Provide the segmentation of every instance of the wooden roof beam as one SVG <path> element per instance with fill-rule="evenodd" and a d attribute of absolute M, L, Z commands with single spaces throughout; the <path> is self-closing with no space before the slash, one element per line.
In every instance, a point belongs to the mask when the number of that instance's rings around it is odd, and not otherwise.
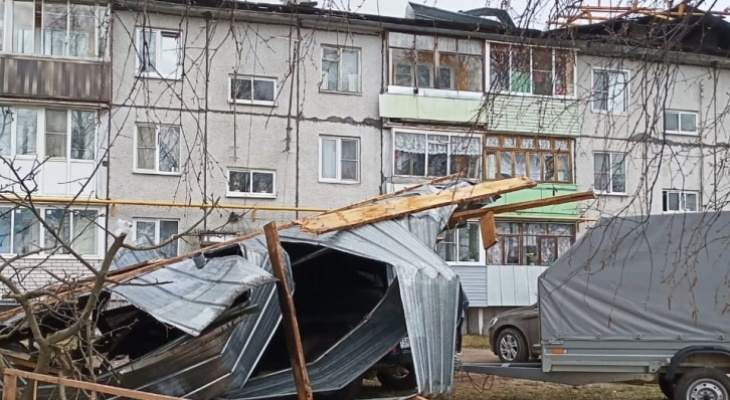
<path fill-rule="evenodd" d="M 353 228 L 381 221 L 393 219 L 419 212 L 450 205 L 461 205 L 470 203 L 493 196 L 516 191 L 537 186 L 536 182 L 526 177 L 521 177 L 480 183 L 475 185 L 457 189 L 453 191 L 447 190 L 432 194 L 404 198 L 385 203 L 374 204 L 351 209 L 332 212 L 326 214 L 305 218 L 294 223 L 300 225 L 303 231 L 315 234 L 321 234 L 333 231 Z"/>
<path fill-rule="evenodd" d="M 464 220 L 476 218 L 480 218 L 490 213 L 496 215 L 502 213 L 513 212 L 540 207 L 556 205 L 585 200 L 596 199 L 594 191 L 582 192 L 527 201 L 497 206 L 486 207 L 474 210 L 465 211 L 454 213 L 451 218 L 449 225 L 453 226 Z"/>

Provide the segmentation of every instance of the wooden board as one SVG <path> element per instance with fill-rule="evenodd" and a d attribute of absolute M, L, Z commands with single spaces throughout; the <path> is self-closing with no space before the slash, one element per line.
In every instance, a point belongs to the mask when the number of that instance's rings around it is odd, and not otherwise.
<path fill-rule="evenodd" d="M 595 199 L 595 193 L 591 191 L 565 195 L 508 204 L 504 205 L 487 207 L 479 209 L 454 213 L 450 221 L 450 226 L 453 226 L 461 221 L 474 218 L 479 218 L 490 213 L 496 214 L 519 211 L 534 208 L 561 204 L 585 200 Z"/>
<path fill-rule="evenodd" d="M 495 219 L 494 214 L 490 212 L 483 216 L 480 220 L 480 227 L 482 239 L 483 246 L 486 251 L 497 243 L 497 236 L 496 223 Z"/>
<path fill-rule="evenodd" d="M 418 212 L 453 204 L 459 205 L 476 201 L 493 196 L 516 191 L 536 186 L 536 182 L 526 177 L 521 177 L 489 182 L 485 182 L 472 186 L 461 188 L 455 191 L 447 190 L 434 194 L 404 198 L 381 204 L 374 204 L 352 209 L 339 211 L 307 218 L 295 222 L 301 226 L 303 231 L 318 234 L 339 230 L 352 228 L 385 220 L 393 219 Z"/>

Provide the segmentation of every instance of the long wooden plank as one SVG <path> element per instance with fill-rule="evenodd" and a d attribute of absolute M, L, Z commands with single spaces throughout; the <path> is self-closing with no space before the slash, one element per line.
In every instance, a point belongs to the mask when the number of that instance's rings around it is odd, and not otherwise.
<path fill-rule="evenodd" d="M 405 215 L 453 204 L 457 205 L 472 202 L 492 196 L 511 192 L 537 186 L 534 181 L 526 177 L 521 177 L 489 182 L 485 182 L 472 186 L 461 188 L 454 191 L 447 190 L 434 194 L 404 198 L 381 204 L 375 204 L 348 210 L 333 212 L 296 221 L 304 231 L 316 234 L 321 234 L 332 231 L 352 228 L 385 220 L 397 218 Z"/>
<path fill-rule="evenodd" d="M 390 198 L 406 193 L 425 186 L 432 185 L 451 180 L 455 180 L 463 174 L 461 172 L 437 178 L 407 187 L 400 190 L 388 193 L 361 201 L 338 209 L 330 210 L 322 214 L 327 214 L 338 211 L 343 211 L 371 204 Z"/>
<path fill-rule="evenodd" d="M 105 385 L 89 382 L 80 381 L 66 378 L 62 378 L 40 374 L 12 369 L 4 369 L 4 382 L 10 377 L 18 377 L 39 382 L 43 382 L 53 384 L 85 390 L 99 392 L 139 400 L 182 400 L 179 398 L 162 395 Z"/>
<path fill-rule="evenodd" d="M 3 377 L 3 388 L 2 400 L 17 400 L 17 376 L 5 373 Z"/>
<path fill-rule="evenodd" d="M 284 332 L 297 391 L 297 400 L 312 400 L 313 396 L 310 382 L 308 376 L 294 304 L 285 269 L 283 253 L 275 221 L 263 226 L 274 275 L 277 279 L 276 284 L 280 307 L 282 312 Z"/>
<path fill-rule="evenodd" d="M 479 218 L 490 213 L 496 214 L 519 211 L 534 208 L 561 204 L 592 199 L 596 198 L 594 191 L 587 191 L 565 195 L 539 199 L 497 206 L 487 207 L 474 210 L 465 211 L 454 213 L 450 220 L 450 227 L 460 222 L 468 219 Z"/>

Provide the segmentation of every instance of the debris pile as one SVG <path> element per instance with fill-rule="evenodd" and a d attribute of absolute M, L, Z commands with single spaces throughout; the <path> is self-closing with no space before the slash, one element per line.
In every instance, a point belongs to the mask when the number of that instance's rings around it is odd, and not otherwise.
<path fill-rule="evenodd" d="M 481 218 L 485 248 L 495 242 L 494 213 L 593 198 L 592 192 L 507 206 L 488 206 L 502 194 L 536 186 L 528 177 L 475 184 L 450 177 L 283 225 L 278 230 L 289 285 L 292 291 L 306 367 L 313 392 L 341 399 L 353 398 L 365 375 L 383 363 L 383 358 L 407 336 L 411 345 L 412 366 L 418 393 L 437 396 L 451 391 L 454 365 L 453 348 L 457 320 L 459 277 L 433 250 L 439 233 L 469 218 Z M 296 394 L 272 267 L 265 236 L 256 233 L 200 250 L 199 254 L 160 261 L 155 252 L 120 251 L 93 317 L 96 332 L 92 344 L 95 354 L 101 355 L 92 372 L 81 348 L 71 345 L 66 358 L 83 377 L 94 376 L 99 383 L 189 399 L 265 399 Z M 32 371 L 35 364 L 32 336 L 22 309 L 18 308 L 0 313 L 0 325 L 12 333 L 0 341 L 0 354 L 6 367 Z M 39 300 L 47 304 L 73 298 L 68 304 L 83 305 L 92 279 L 79 281 L 74 288 L 59 288 L 55 295 Z M 73 323 L 73 313 L 43 312 L 51 307 L 39 307 L 36 315 L 47 334 Z M 58 387 L 38 385 L 37 398 L 58 398 Z M 112 306 L 114 297 L 123 299 L 122 306 Z M 51 373 L 59 374 L 60 363 Z"/>

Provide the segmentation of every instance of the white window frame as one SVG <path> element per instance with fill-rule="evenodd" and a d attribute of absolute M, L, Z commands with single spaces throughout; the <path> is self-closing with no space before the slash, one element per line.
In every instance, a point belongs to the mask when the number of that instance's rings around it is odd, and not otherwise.
<path fill-rule="evenodd" d="M 690 111 L 683 111 L 671 109 L 664 110 L 664 118 L 662 122 L 663 124 L 665 134 L 679 135 L 692 136 L 697 136 L 699 132 L 699 113 Z M 691 131 L 682 130 L 682 126 L 681 119 L 683 115 L 690 115 L 695 117 L 695 130 Z M 666 116 L 671 113 L 672 114 L 676 114 L 678 119 L 678 130 L 668 130 L 666 127 Z"/>
<path fill-rule="evenodd" d="M 475 224 L 480 228 L 477 229 L 478 235 L 477 241 L 478 245 L 479 256 L 478 260 L 474 261 L 458 261 L 459 257 L 459 229 L 452 229 L 451 232 L 453 232 L 454 238 L 455 250 L 455 254 L 457 261 L 448 261 L 444 260 L 447 264 L 451 265 L 462 266 L 486 266 L 486 251 L 483 246 L 483 242 L 480 224 L 478 220 L 468 220 L 465 224 Z M 441 233 L 445 239 L 446 232 Z"/>
<path fill-rule="evenodd" d="M 615 69 L 609 68 L 593 67 L 591 69 L 590 96 L 589 96 L 591 111 L 598 114 L 621 115 L 628 115 L 631 105 L 631 74 L 630 70 L 624 69 Z M 624 98 L 625 110 L 621 111 L 617 111 L 610 109 L 609 105 L 611 104 L 612 99 L 607 99 L 607 109 L 605 110 L 595 108 L 594 96 L 595 96 L 594 90 L 595 74 L 597 72 L 616 73 L 625 75 L 625 83 Z M 610 91 L 610 84 L 609 89 Z"/>
<path fill-rule="evenodd" d="M 349 184 L 360 184 L 362 177 L 362 153 L 361 149 L 362 143 L 360 137 L 348 136 L 320 135 L 319 138 L 319 156 L 318 160 L 319 182 L 326 183 Z M 357 180 L 342 180 L 342 139 L 347 140 L 353 140 L 357 142 L 357 152 L 358 156 L 357 163 Z M 323 140 L 337 140 L 336 149 L 337 169 L 336 178 L 323 178 L 323 172 L 322 162 L 323 158 Z"/>
<path fill-rule="evenodd" d="M 492 92 L 491 72 L 491 44 L 517 46 L 528 47 L 530 50 L 530 78 L 531 84 L 529 93 L 516 92 L 499 90 L 497 93 L 513 96 L 536 97 L 559 99 L 572 99 L 576 98 L 578 89 L 577 84 L 577 61 L 578 55 L 575 49 L 556 47 L 526 46 L 507 42 L 495 42 L 485 41 L 485 58 L 484 67 L 485 73 L 484 82 L 486 82 L 485 88 L 485 92 L 489 93 Z M 549 49 L 552 53 L 552 70 L 553 94 L 549 95 L 539 94 L 532 93 L 533 68 L 532 57 L 532 50 L 536 48 L 539 49 Z M 573 59 L 572 68 L 573 70 L 572 93 L 568 95 L 563 95 L 555 94 L 555 86 L 557 70 L 556 69 L 556 60 L 555 51 L 568 51 L 573 53 Z M 509 71 L 510 75 L 509 79 L 511 79 L 512 55 L 510 46 Z"/>
<path fill-rule="evenodd" d="M 325 93 L 345 94 L 352 95 L 362 95 L 362 52 L 361 48 L 356 47 L 342 46 L 323 44 L 321 48 L 320 66 L 322 71 L 322 83 L 324 80 L 324 67 L 322 66 L 324 59 L 324 53 L 325 49 L 336 50 L 338 54 L 338 85 L 337 89 L 323 89 L 320 83 L 320 92 Z M 357 91 L 340 90 L 339 86 L 341 81 L 342 73 L 342 50 L 356 51 L 358 55 L 358 74 L 357 78 L 358 86 Z"/>
<path fill-rule="evenodd" d="M 137 222 L 155 223 L 155 233 L 154 244 L 150 245 L 144 244 L 143 247 L 158 246 L 162 242 L 160 239 L 160 232 L 161 222 L 177 222 L 177 230 L 176 235 L 180 235 L 180 220 L 172 218 L 134 218 L 134 224 L 133 228 L 134 234 L 134 243 L 136 244 L 138 239 L 138 235 Z M 176 239 L 177 243 L 177 254 L 175 255 L 180 255 L 181 251 L 180 246 L 180 238 Z M 163 248 L 158 248 L 159 251 Z"/>
<path fill-rule="evenodd" d="M 476 178 L 468 178 L 471 179 L 482 179 L 484 168 L 484 137 L 479 133 L 472 134 L 454 133 L 437 131 L 415 130 L 398 129 L 392 131 L 391 144 L 391 169 L 393 176 L 419 178 L 438 178 L 438 176 L 431 176 L 427 175 L 428 167 L 428 153 L 426 153 L 425 162 L 425 168 L 426 172 L 424 176 L 416 175 L 404 175 L 396 174 L 395 147 L 395 138 L 397 133 L 430 135 L 449 136 L 447 160 L 447 174 L 443 176 L 450 175 L 451 149 L 451 136 L 467 138 L 479 141 L 482 149 L 480 156 L 480 165 L 478 169 Z M 427 149 L 428 147 L 428 140 L 427 142 Z"/>
<path fill-rule="evenodd" d="M 666 189 L 662 191 L 662 211 L 667 214 L 678 213 L 701 212 L 700 195 L 699 191 L 686 190 L 672 189 Z M 674 210 L 664 209 L 665 198 L 667 198 L 669 194 L 677 194 L 679 203 L 679 210 Z M 686 207 L 686 197 L 689 195 L 694 195 L 696 199 L 695 203 L 698 208 L 695 210 L 688 210 Z M 669 202 L 666 200 L 667 208 Z"/>
<path fill-rule="evenodd" d="M 169 124 L 140 123 L 135 125 L 134 129 L 133 152 L 133 173 L 144 174 L 179 176 L 181 175 L 182 165 L 182 152 L 183 132 L 181 126 Z M 174 127 L 179 129 L 179 143 L 178 147 L 179 151 L 178 158 L 179 167 L 180 171 L 160 171 L 159 158 L 160 149 L 159 142 L 159 136 L 161 127 Z M 138 144 L 139 128 L 140 126 L 151 127 L 155 128 L 155 169 L 146 169 L 138 167 Z"/>
<path fill-rule="evenodd" d="M 183 42 L 182 31 L 173 29 L 164 29 L 149 27 L 136 27 L 135 34 L 135 53 L 136 65 L 135 69 L 137 77 L 146 78 L 154 78 L 166 80 L 181 80 L 183 67 L 182 58 L 183 53 L 182 50 Z M 156 60 L 157 67 L 161 64 L 162 37 L 166 35 L 176 35 L 178 44 L 177 49 L 178 53 L 175 73 L 168 75 L 161 74 L 159 70 L 151 71 L 141 71 L 141 60 L 140 53 L 143 49 L 142 31 L 151 31 L 155 38 Z"/>
<path fill-rule="evenodd" d="M 226 187 L 227 197 L 256 198 L 277 198 L 276 177 L 276 172 L 272 170 L 237 168 L 232 167 L 227 169 L 227 176 Z M 272 193 L 249 192 L 231 191 L 230 188 L 230 176 L 231 172 L 245 173 L 249 173 L 251 185 L 253 185 L 253 173 L 270 174 L 272 177 Z"/>
<path fill-rule="evenodd" d="M 10 128 L 10 157 L 16 157 L 20 159 L 27 159 L 46 158 L 46 113 L 48 110 L 57 111 L 62 111 L 66 113 L 66 154 L 62 157 L 48 157 L 53 161 L 64 161 L 76 163 L 95 163 L 99 155 L 99 147 L 98 149 L 99 138 L 100 120 L 98 110 L 75 108 L 29 107 L 18 105 L 0 104 L 0 113 L 2 108 L 9 108 L 12 115 L 12 120 Z M 74 111 L 87 112 L 91 112 L 95 113 L 95 122 L 93 136 L 93 142 L 94 158 L 89 160 L 72 158 L 72 140 L 73 120 L 72 116 Z M 36 112 L 36 122 L 35 145 L 36 149 L 34 154 L 17 154 L 18 128 L 18 122 L 17 113 L 18 109 L 31 110 Z"/>
<path fill-rule="evenodd" d="M 70 207 L 66 209 L 67 212 L 82 211 L 97 211 L 96 224 L 96 253 L 92 254 L 80 254 L 86 258 L 94 260 L 102 259 L 104 254 L 105 245 L 104 230 L 104 219 L 106 216 L 103 209 L 91 207 Z M 3 257 L 14 256 L 18 254 L 12 252 L 14 245 L 14 224 L 16 212 L 22 209 L 12 204 L 0 203 L 0 208 L 10 208 L 12 216 L 10 222 L 10 227 L 9 231 L 10 237 L 10 253 L 0 253 Z M 41 258 L 45 259 L 49 257 L 52 259 L 76 259 L 72 254 L 51 254 L 47 252 L 41 252 L 39 253 L 30 255 L 26 258 Z M 46 228 L 42 223 L 38 222 L 39 226 L 39 242 L 38 246 L 41 248 L 45 247 Z M 63 207 L 51 207 L 47 206 L 37 206 L 36 210 L 44 219 L 47 210 L 63 210 Z M 74 218 L 69 215 L 70 232 L 72 243 L 75 236 L 74 227 Z"/>
<path fill-rule="evenodd" d="M 278 91 L 278 78 L 248 75 L 237 75 L 229 75 L 228 82 L 228 102 L 232 104 L 240 104 L 275 107 L 277 105 Z M 254 86 L 254 81 L 262 81 L 273 82 L 273 101 L 261 100 L 253 100 Z M 237 99 L 232 97 L 233 79 L 242 80 L 251 80 L 251 88 L 252 98 L 251 100 Z"/>
<path fill-rule="evenodd" d="M 82 60 L 109 60 L 109 47 L 111 30 L 110 25 L 111 12 L 110 5 L 101 3 L 96 5 L 97 23 L 94 30 L 95 51 L 96 55 L 92 57 L 79 57 L 69 55 L 70 42 L 68 41 L 69 23 L 71 12 L 67 16 L 67 33 L 65 46 L 67 55 L 61 56 L 43 54 L 44 40 L 43 27 L 36 27 L 34 22 L 34 30 L 37 29 L 41 32 L 39 45 L 37 44 L 35 34 L 33 40 L 33 52 L 29 53 L 21 53 L 13 51 L 14 31 L 13 11 L 14 5 L 14 1 L 10 0 L 5 3 L 3 15 L 4 25 L 0 30 L 3 35 L 3 39 L 0 43 L 0 52 L 10 54 L 22 54 L 59 59 Z M 70 7 L 74 2 L 67 0 L 66 5 Z M 106 28 L 106 35 L 102 30 Z M 100 42 L 104 39 L 104 43 Z"/>
<path fill-rule="evenodd" d="M 595 194 L 604 195 L 609 195 L 623 196 L 627 195 L 628 187 L 628 170 L 627 166 L 628 162 L 628 154 L 614 151 L 595 151 L 593 154 L 593 159 L 591 160 L 593 164 L 593 176 L 592 181 Z M 609 165 L 611 169 L 609 176 L 608 186 L 609 190 L 607 191 L 598 190 L 595 186 L 595 157 L 598 155 L 609 155 Z M 623 156 L 624 182 L 624 192 L 616 192 L 612 191 L 613 183 L 613 158 L 618 155 Z"/>

